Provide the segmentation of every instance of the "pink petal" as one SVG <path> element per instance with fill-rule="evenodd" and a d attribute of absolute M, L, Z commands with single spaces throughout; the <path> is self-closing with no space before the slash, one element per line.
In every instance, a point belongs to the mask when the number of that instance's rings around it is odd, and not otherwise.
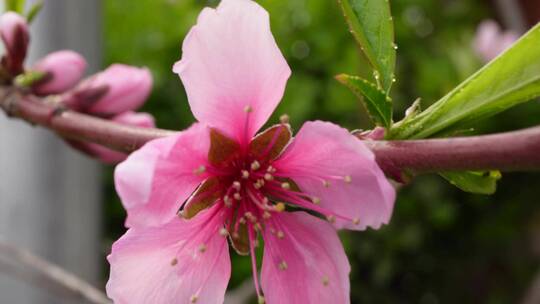
<path fill-rule="evenodd" d="M 330 224 L 304 212 L 297 212 L 293 213 L 285 213 L 274 216 L 272 220 L 276 229 L 282 230 L 285 236 L 281 239 L 269 231 L 270 227 L 266 228 L 264 237 L 265 245 L 261 277 L 261 284 L 268 304 L 325 303 L 339 304 L 350 303 L 350 284 L 349 280 L 350 266 L 343 248 L 335 230 Z"/>
<path fill-rule="evenodd" d="M 320 207 L 324 208 L 348 219 L 336 217 L 336 227 L 358 230 L 362 230 L 369 226 L 376 229 L 389 221 L 392 213 L 395 197 L 395 191 L 375 161 L 373 153 L 359 140 L 345 129 L 331 123 L 317 121 L 305 123 L 291 144 L 274 164 L 279 173 L 292 178 L 298 185 L 302 191 L 321 200 Z M 327 188 L 324 181 L 328 182 Z"/>
<path fill-rule="evenodd" d="M 68 50 L 64 50 L 51 53 L 43 58 L 35 64 L 32 70 L 41 72 L 47 74 L 46 79 L 33 87 L 34 92 L 40 95 L 56 94 L 61 93 L 75 86 L 79 82 L 83 75 L 87 65 L 86 60 L 76 52 Z"/>
<path fill-rule="evenodd" d="M 101 161 L 108 164 L 115 164 L 125 160 L 129 156 L 125 153 L 119 152 L 97 144 L 87 143 L 81 143 L 84 147 L 85 152 L 97 158 Z M 119 123 L 133 126 L 137 126 L 147 128 L 151 128 L 155 127 L 155 122 L 154 118 L 151 114 L 147 113 L 138 113 L 129 111 L 116 116 L 111 119 L 113 121 Z"/>
<path fill-rule="evenodd" d="M 205 8 L 199 16 L 197 24 L 193 27 L 184 41 L 182 59 L 174 65 L 173 71 L 179 74 L 186 89 L 192 111 L 197 119 L 219 129 L 227 135 L 241 143 L 246 143 L 267 120 L 283 96 L 286 82 L 291 72 L 271 33 L 268 13 L 255 2 L 248 0 L 222 0 L 217 9 Z M 250 114 L 246 113 L 247 106 L 253 110 Z"/>
<path fill-rule="evenodd" d="M 174 217 L 182 204 L 194 191 L 199 184 L 206 178 L 205 174 L 198 174 L 196 170 L 202 166 L 208 167 L 207 158 L 210 143 L 209 136 L 209 129 L 202 124 L 198 123 L 177 135 L 149 142 L 139 150 L 131 154 L 126 161 L 118 165 L 115 171 L 115 181 L 116 189 L 128 214 L 126 226 L 130 227 L 139 226 L 154 226 L 164 224 Z"/>
<path fill-rule="evenodd" d="M 222 222 L 219 209 L 213 208 L 202 213 L 192 220 L 188 221 L 176 218 L 164 226 L 148 228 L 132 228 L 112 246 L 112 252 L 108 257 L 111 268 L 110 277 L 106 287 L 108 296 L 118 304 L 126 304 L 149 303 L 158 304 L 181 303 L 194 303 L 193 298 L 198 303 L 223 303 L 225 291 L 227 286 L 231 271 L 227 240 L 219 234 Z"/>

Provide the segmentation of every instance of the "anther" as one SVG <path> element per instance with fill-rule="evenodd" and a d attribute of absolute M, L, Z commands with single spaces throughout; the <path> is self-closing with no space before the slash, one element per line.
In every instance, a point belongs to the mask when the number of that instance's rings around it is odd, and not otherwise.
<path fill-rule="evenodd" d="M 242 199 L 241 195 L 237 192 L 238 193 L 234 193 L 233 197 L 235 198 L 233 199 L 240 201 Z"/>
<path fill-rule="evenodd" d="M 360 223 L 360 219 L 358 218 L 354 218 L 352 222 L 353 222 L 354 225 L 359 225 Z"/>
<path fill-rule="evenodd" d="M 233 232 L 232 236 L 234 240 L 235 239 L 239 239 L 240 237 L 239 233 L 237 232 Z"/>
<path fill-rule="evenodd" d="M 284 232 L 280 230 L 281 231 L 277 231 L 277 236 L 279 239 L 283 239 L 284 237 Z"/>
<path fill-rule="evenodd" d="M 328 276 L 323 276 L 322 281 L 323 286 L 328 286 L 329 284 L 329 280 Z"/>
<path fill-rule="evenodd" d="M 280 270 L 286 270 L 288 267 L 287 263 L 285 261 L 281 261 L 278 266 Z"/>
<path fill-rule="evenodd" d="M 252 162 L 251 165 L 251 170 L 258 170 L 260 167 L 260 163 L 256 160 Z"/>
<path fill-rule="evenodd" d="M 285 204 L 281 202 L 278 202 L 274 207 L 277 212 L 283 212 L 285 209 Z"/>
<path fill-rule="evenodd" d="M 268 181 L 269 181 L 273 180 L 273 176 L 269 173 L 267 173 L 264 175 L 264 179 Z"/>
<path fill-rule="evenodd" d="M 198 296 L 197 295 L 193 295 L 192 297 L 191 295 L 190 302 L 193 303 L 197 303 L 198 299 Z"/>
<path fill-rule="evenodd" d="M 345 177 L 344 175 L 344 179 L 345 183 L 350 184 L 352 181 L 352 177 L 350 175 L 346 175 Z"/>
<path fill-rule="evenodd" d="M 202 165 L 197 168 L 193 170 L 194 174 L 199 175 L 205 172 L 206 171 L 206 167 Z"/>
<path fill-rule="evenodd" d="M 239 220 L 239 223 L 242 224 L 246 224 L 246 219 L 243 217 L 242 216 Z"/>
<path fill-rule="evenodd" d="M 238 191 L 241 189 L 241 183 L 237 181 L 234 181 L 232 187 Z"/>
<path fill-rule="evenodd" d="M 275 173 L 276 171 L 276 169 L 274 167 L 270 166 L 267 167 L 267 172 L 270 173 Z"/>
<path fill-rule="evenodd" d="M 248 106 L 245 106 L 243 110 L 244 110 L 245 113 L 250 113 L 254 110 L 253 109 L 250 105 L 246 105 Z"/>
<path fill-rule="evenodd" d="M 328 221 L 333 224 L 334 223 L 336 222 L 336 217 L 333 215 L 328 215 L 327 218 Z"/>
<path fill-rule="evenodd" d="M 284 115 L 281 115 L 279 119 L 282 124 L 288 124 L 290 119 L 288 115 L 286 114 L 282 114 Z"/>
<path fill-rule="evenodd" d="M 287 182 L 283 182 L 281 185 L 282 188 L 288 190 L 290 189 L 290 184 Z"/>
<path fill-rule="evenodd" d="M 201 244 L 198 249 L 198 250 L 200 253 L 204 253 L 206 251 L 207 247 L 205 244 Z"/>
<path fill-rule="evenodd" d="M 249 177 L 249 172 L 246 170 L 242 170 L 242 178 L 244 179 L 248 179 Z"/>
<path fill-rule="evenodd" d="M 219 230 L 219 234 L 224 237 L 226 237 L 228 234 L 228 230 L 226 228 L 222 228 Z"/>
<path fill-rule="evenodd" d="M 312 201 L 315 205 L 319 205 L 321 203 L 321 199 L 317 197 L 313 197 L 312 200 Z"/>
<path fill-rule="evenodd" d="M 263 219 L 267 220 L 271 218 L 271 213 L 267 211 L 266 210 L 263 214 Z"/>
<path fill-rule="evenodd" d="M 258 181 L 253 184 L 254 188 L 258 190 L 258 189 L 262 188 L 263 185 L 262 184 L 260 181 L 261 180 L 256 180 Z"/>
<path fill-rule="evenodd" d="M 230 207 L 232 206 L 232 202 L 230 197 L 226 195 L 223 198 L 224 203 L 226 207 Z"/>
<path fill-rule="evenodd" d="M 327 188 L 331 185 L 330 184 L 327 180 L 323 180 L 323 186 Z"/>
<path fill-rule="evenodd" d="M 178 264 L 178 262 L 177 258 L 173 258 L 175 259 L 172 259 L 171 264 L 170 262 L 171 266 L 174 266 Z"/>

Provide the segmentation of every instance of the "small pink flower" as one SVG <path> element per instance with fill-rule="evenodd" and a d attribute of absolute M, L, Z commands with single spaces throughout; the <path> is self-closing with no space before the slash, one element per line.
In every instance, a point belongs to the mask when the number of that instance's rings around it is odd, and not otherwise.
<path fill-rule="evenodd" d="M 27 23 L 25 18 L 14 12 L 5 12 L 0 18 L 0 36 L 5 46 L 7 54 L 3 57 L 2 62 L 4 66 L 11 75 L 17 75 L 23 71 L 23 65 L 26 55 L 30 37 Z"/>
<path fill-rule="evenodd" d="M 512 45 L 519 38 L 518 34 L 511 31 L 503 32 L 495 21 L 491 20 L 484 20 L 478 27 L 473 44 L 474 50 L 483 61 L 488 62 L 492 60 Z"/>
<path fill-rule="evenodd" d="M 128 232 L 114 244 L 108 259 L 112 267 L 106 293 L 117 303 L 222 303 L 231 271 L 227 238 L 239 254 L 251 256 L 257 293 L 269 303 L 349 303 L 349 264 L 335 228 L 363 230 L 369 227 L 378 228 L 390 220 L 396 193 L 376 163 L 372 152 L 360 141 L 343 128 L 328 122 L 307 122 L 293 139 L 289 126 L 284 123 L 273 126 L 257 135 L 258 130 L 264 125 L 282 98 L 290 70 L 271 34 L 267 12 L 251 0 L 222 0 L 217 9 L 205 8 L 184 42 L 182 60 L 175 64 L 174 71 L 179 74 L 186 89 L 192 111 L 199 122 L 175 136 L 151 141 L 118 166 L 115 172 L 116 188 L 128 213 L 126 224 L 129 228 Z M 254 252 L 260 238 L 265 241 L 260 284 Z M 328 222 L 305 211 L 316 212 Z"/>
<path fill-rule="evenodd" d="M 34 86 L 33 89 L 36 94 L 43 95 L 56 94 L 64 92 L 75 86 L 81 79 L 87 66 L 86 60 L 76 52 L 68 50 L 64 50 L 51 53 L 37 62 L 32 69 L 34 71 L 45 73 L 44 79 Z"/>
<path fill-rule="evenodd" d="M 116 164 L 126 159 L 128 155 L 124 153 L 115 151 L 103 146 L 97 144 L 81 142 L 72 143 L 79 149 L 107 164 Z M 139 113 L 129 111 L 131 112 L 125 112 L 111 118 L 111 121 L 126 125 L 135 126 L 146 128 L 155 128 L 155 122 L 154 117 L 150 114 L 141 112 Z"/>
<path fill-rule="evenodd" d="M 71 108 L 78 111 L 100 116 L 108 117 L 139 108 L 147 99 L 151 90 L 152 84 L 152 78 L 148 68 L 140 68 L 119 64 L 114 64 L 105 70 L 86 79 L 82 82 L 73 90 L 65 94 L 64 98 L 64 102 Z"/>

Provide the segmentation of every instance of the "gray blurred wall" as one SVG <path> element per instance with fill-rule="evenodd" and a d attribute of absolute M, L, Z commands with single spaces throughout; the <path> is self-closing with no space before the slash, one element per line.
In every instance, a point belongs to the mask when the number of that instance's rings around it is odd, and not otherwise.
<path fill-rule="evenodd" d="M 102 256 L 100 255 L 101 221 L 100 167 L 98 163 L 69 149 L 62 141 L 48 131 L 40 128 L 32 127 L 22 121 L 10 120 L 0 113 L 0 237 L 27 249 L 75 273 L 96 284 L 102 269 Z M 90 0 L 45 0 L 44 9 L 32 26 L 32 38 L 30 56 L 27 63 L 31 63 L 48 52 L 66 48 L 75 50 L 83 54 L 89 62 L 89 71 L 93 72 L 99 68 L 101 61 L 100 25 L 101 9 L 100 1 Z M 40 290 L 0 274 L 0 303 L 15 304 L 52 303 L 64 303 L 46 291 Z"/>

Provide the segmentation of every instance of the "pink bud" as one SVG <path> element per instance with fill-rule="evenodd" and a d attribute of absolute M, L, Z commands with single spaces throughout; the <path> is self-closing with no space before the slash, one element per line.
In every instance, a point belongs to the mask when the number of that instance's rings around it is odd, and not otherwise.
<path fill-rule="evenodd" d="M 83 75 L 86 68 L 87 64 L 84 58 L 76 52 L 68 50 L 63 50 L 52 53 L 46 56 L 36 63 L 32 69 L 34 71 L 45 73 L 43 80 L 37 83 L 33 88 L 35 93 L 39 95 L 57 94 L 68 90 L 75 86 L 79 82 Z"/>
<path fill-rule="evenodd" d="M 83 148 L 82 150 L 91 155 L 99 159 L 104 163 L 113 164 L 121 162 L 127 158 L 127 154 L 115 151 L 100 145 L 89 143 L 80 143 L 79 148 Z M 155 127 L 155 121 L 153 115 L 146 113 L 126 112 L 112 118 L 111 121 L 126 125 L 135 126 L 146 128 L 151 128 Z"/>
<path fill-rule="evenodd" d="M 23 71 L 23 63 L 26 55 L 30 37 L 26 20 L 18 14 L 13 12 L 5 12 L 0 18 L 0 36 L 4 43 L 8 55 L 3 58 L 3 64 L 12 75 L 17 75 Z"/>
<path fill-rule="evenodd" d="M 492 60 L 514 43 L 519 37 L 516 33 L 509 31 L 503 32 L 497 23 L 492 20 L 484 20 L 478 27 L 473 43 L 473 47 L 478 56 L 484 61 L 487 62 Z"/>
<path fill-rule="evenodd" d="M 110 116 L 139 108 L 146 100 L 151 90 L 152 82 L 151 74 L 147 68 L 140 68 L 119 64 L 115 64 L 103 71 L 90 77 L 77 86 L 72 92 L 67 93 L 64 100 L 68 106 L 78 111 L 103 116 Z"/>

